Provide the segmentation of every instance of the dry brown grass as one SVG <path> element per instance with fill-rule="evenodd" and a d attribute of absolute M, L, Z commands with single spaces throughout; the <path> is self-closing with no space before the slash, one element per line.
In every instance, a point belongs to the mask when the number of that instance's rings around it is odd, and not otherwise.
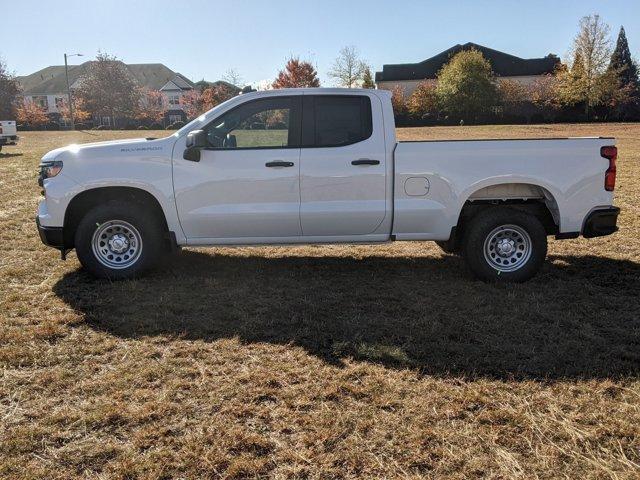
<path fill-rule="evenodd" d="M 579 135 L 612 135 L 619 138 L 620 160 L 616 203 L 623 208 L 620 233 L 608 238 L 551 242 L 546 268 L 531 283 L 513 286 L 487 285 L 471 279 L 458 258 L 444 255 L 429 243 L 402 243 L 380 246 L 335 246 L 283 248 L 189 249 L 146 279 L 115 283 L 92 280 L 80 268 L 74 254 L 61 263 L 56 252 L 41 245 L 32 222 L 37 200 L 36 165 L 46 150 L 75 141 L 95 140 L 89 133 L 24 133 L 20 146 L 0 153 L 0 270 L 0 478 L 347 478 L 638 478 L 640 474 L 640 165 L 640 125 L 606 125 L 405 129 L 398 132 L 402 139 Z M 97 139 L 124 138 L 132 132 L 97 132 Z"/>

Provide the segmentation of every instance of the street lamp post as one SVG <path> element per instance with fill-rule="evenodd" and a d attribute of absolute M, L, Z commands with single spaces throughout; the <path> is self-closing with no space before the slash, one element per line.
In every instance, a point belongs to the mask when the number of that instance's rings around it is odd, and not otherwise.
<path fill-rule="evenodd" d="M 75 130 L 74 114 L 73 109 L 72 93 L 71 92 L 68 74 L 68 66 L 67 61 L 68 57 L 79 56 L 84 56 L 78 53 L 69 55 L 65 53 L 64 56 L 66 81 L 68 98 L 69 106 L 69 110 L 71 125 L 71 130 Z"/>

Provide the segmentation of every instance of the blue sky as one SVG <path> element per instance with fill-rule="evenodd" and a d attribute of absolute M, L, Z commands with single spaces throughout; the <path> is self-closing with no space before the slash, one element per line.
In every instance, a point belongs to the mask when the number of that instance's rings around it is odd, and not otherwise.
<path fill-rule="evenodd" d="M 522 57 L 540 57 L 552 52 L 564 57 L 575 34 L 580 17 L 598 12 L 610 26 L 614 41 L 620 25 L 624 25 L 634 57 L 640 57 L 640 1 L 545 0 L 525 1 L 400 1 L 367 0 L 272 1 L 228 0 L 223 2 L 199 0 L 60 1 L 0 0 L 0 10 L 12 12 L 0 25 L 0 54 L 10 70 L 19 75 L 28 74 L 49 65 L 63 63 L 63 53 L 80 52 L 91 58 L 100 50 L 112 54 L 129 63 L 162 63 L 194 80 L 217 80 L 230 68 L 236 69 L 247 83 L 273 78 L 288 56 L 295 55 L 311 60 L 318 68 L 323 85 L 330 86 L 331 82 L 326 75 L 340 47 L 354 44 L 375 71 L 384 64 L 421 61 L 457 43 L 473 42 Z"/>

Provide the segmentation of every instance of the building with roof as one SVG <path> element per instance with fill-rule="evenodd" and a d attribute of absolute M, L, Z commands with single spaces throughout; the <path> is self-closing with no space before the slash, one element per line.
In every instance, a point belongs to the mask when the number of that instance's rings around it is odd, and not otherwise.
<path fill-rule="evenodd" d="M 421 82 L 427 81 L 436 82 L 438 72 L 455 54 L 461 51 L 474 49 L 480 51 L 491 64 L 494 73 L 500 81 L 507 79 L 516 81 L 524 85 L 531 85 L 539 78 L 545 75 L 553 73 L 556 68 L 560 63 L 559 57 L 553 54 L 540 58 L 524 59 L 470 42 L 462 45 L 458 44 L 438 54 L 419 63 L 397 64 L 383 65 L 383 70 L 375 73 L 375 82 L 378 88 L 391 90 L 399 85 L 407 96 L 411 94 Z"/>
<path fill-rule="evenodd" d="M 130 74 L 141 87 L 160 91 L 163 95 L 167 109 L 165 121 L 170 124 L 179 121 L 185 121 L 186 117 L 180 104 L 180 99 L 185 93 L 195 87 L 194 83 L 179 73 L 173 71 L 164 65 L 156 63 L 157 64 L 124 64 Z M 27 76 L 16 77 L 21 87 L 25 100 L 34 102 L 46 110 L 51 117 L 59 120 L 60 108 L 67 99 L 67 88 L 64 65 L 58 65 L 44 68 Z M 76 65 L 68 66 L 69 83 L 72 90 L 77 87 L 82 77 L 91 61 Z M 94 120 L 97 125 L 112 126 L 112 119 L 108 117 L 103 117 Z"/>

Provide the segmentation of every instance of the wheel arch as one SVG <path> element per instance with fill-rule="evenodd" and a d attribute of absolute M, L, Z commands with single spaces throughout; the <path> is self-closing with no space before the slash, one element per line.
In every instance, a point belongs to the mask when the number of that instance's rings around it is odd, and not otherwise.
<path fill-rule="evenodd" d="M 476 215 L 481 211 L 494 206 L 507 206 L 530 213 L 540 219 L 548 235 L 557 234 L 560 230 L 560 207 L 558 201 L 559 192 L 547 185 L 543 185 L 539 182 L 524 178 L 515 180 L 490 179 L 472 186 L 461 196 L 462 200 L 458 207 L 457 221 L 452 230 L 452 238 L 458 247 L 464 232 L 464 226 Z"/>
<path fill-rule="evenodd" d="M 148 191 L 138 187 L 122 186 L 107 186 L 88 189 L 80 192 L 71 199 L 65 211 L 63 230 L 64 243 L 66 248 L 73 248 L 75 233 L 79 223 L 86 212 L 99 205 L 112 200 L 118 200 L 132 203 L 143 207 L 147 209 L 159 220 L 165 232 L 169 231 L 167 219 L 160 203 L 156 197 Z"/>

